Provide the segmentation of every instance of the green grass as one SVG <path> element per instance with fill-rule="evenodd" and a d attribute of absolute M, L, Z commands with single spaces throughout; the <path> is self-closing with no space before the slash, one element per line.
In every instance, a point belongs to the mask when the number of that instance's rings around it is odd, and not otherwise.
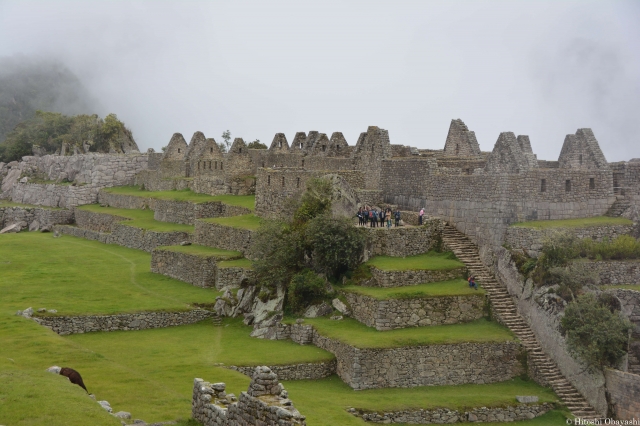
<path fill-rule="evenodd" d="M 245 229 L 253 231 L 258 229 L 261 223 L 262 219 L 259 217 L 252 214 L 245 215 L 229 217 L 224 217 L 204 219 L 199 219 L 207 222 L 212 223 L 216 223 L 221 225 L 236 228 Z"/>
<path fill-rule="evenodd" d="M 481 288 L 475 290 L 469 286 L 466 280 L 461 279 L 422 284 L 411 286 L 388 288 L 369 287 L 359 286 L 349 286 L 342 288 L 343 291 L 362 294 L 379 300 L 434 297 L 449 296 L 485 295 L 485 291 Z"/>
<path fill-rule="evenodd" d="M 137 186 L 122 186 L 102 189 L 106 192 L 114 194 L 125 195 L 148 198 L 153 198 L 163 200 L 188 201 L 188 202 L 199 203 L 214 201 L 219 201 L 229 205 L 244 207 L 248 209 L 253 210 L 255 206 L 255 195 L 249 195 L 243 196 L 227 194 L 214 196 L 206 194 L 197 193 L 188 189 L 184 190 L 158 191 L 148 191 L 142 190 Z"/>
<path fill-rule="evenodd" d="M 622 289 L 640 291 L 640 285 L 638 284 L 634 285 L 630 284 L 623 284 L 621 285 L 602 285 L 601 284 L 600 289 L 604 290 L 613 289 Z"/>
<path fill-rule="evenodd" d="M 482 385 L 434 386 L 407 388 L 391 388 L 354 391 L 335 375 L 321 380 L 285 381 L 284 385 L 296 407 L 306 417 L 308 425 L 364 425 L 363 421 L 346 412 L 347 407 L 379 412 L 409 409 L 424 409 L 445 408 L 463 410 L 472 407 L 494 407 L 517 404 L 515 395 L 535 395 L 539 397 L 540 402 L 554 402 L 558 399 L 551 390 L 540 386 L 534 382 L 515 379 L 504 382 Z M 517 425 L 532 425 L 565 424 L 564 417 L 555 415 L 551 418 L 561 418 L 563 423 L 518 422 Z"/>
<path fill-rule="evenodd" d="M 206 257 L 214 257 L 220 259 L 232 259 L 242 257 L 240 252 L 198 245 L 177 246 L 166 246 L 158 247 L 157 250 L 163 250 L 183 253 Z"/>
<path fill-rule="evenodd" d="M 97 204 L 91 204 L 78 207 L 81 210 L 97 213 L 109 214 L 124 217 L 130 219 L 122 222 L 125 225 L 157 232 L 171 232 L 175 231 L 182 232 L 193 233 L 194 227 L 190 225 L 158 221 L 154 219 L 154 213 L 152 210 L 128 209 L 122 209 L 110 207 L 102 207 Z"/>
<path fill-rule="evenodd" d="M 377 256 L 369 260 L 366 264 L 382 270 L 446 270 L 464 267 L 464 263 L 457 260 L 452 252 L 439 253 L 431 251 L 427 253 L 413 256 L 403 257 Z"/>
<path fill-rule="evenodd" d="M 305 324 L 313 325 L 321 335 L 343 342 L 358 348 L 388 348 L 421 345 L 444 344 L 452 344 L 468 342 L 499 342 L 515 340 L 515 336 L 506 328 L 497 323 L 482 319 L 463 324 L 445 325 L 434 327 L 416 327 L 386 331 L 378 331 L 374 328 L 368 327 L 353 319 L 347 318 L 337 321 L 322 317 L 322 318 L 305 319 Z M 288 318 L 285 322 L 291 322 Z"/>
<path fill-rule="evenodd" d="M 510 226 L 517 227 L 521 227 L 539 229 L 568 228 L 573 228 L 608 225 L 632 225 L 632 221 L 622 217 L 614 217 L 598 216 L 599 217 L 557 220 L 543 220 L 515 223 Z"/>
<path fill-rule="evenodd" d="M 187 309 L 190 303 L 214 303 L 219 293 L 208 289 L 203 289 L 150 271 L 150 253 L 114 245 L 107 245 L 70 236 L 55 238 L 49 233 L 0 234 L 0 293 L 2 297 L 2 311 L 6 316 L 28 307 L 57 309 L 59 315 L 108 314 L 127 312 Z"/>
<path fill-rule="evenodd" d="M 251 269 L 253 268 L 253 264 L 251 260 L 244 258 L 239 259 L 222 261 L 217 264 L 218 268 L 224 268 L 239 267 L 247 269 Z"/>

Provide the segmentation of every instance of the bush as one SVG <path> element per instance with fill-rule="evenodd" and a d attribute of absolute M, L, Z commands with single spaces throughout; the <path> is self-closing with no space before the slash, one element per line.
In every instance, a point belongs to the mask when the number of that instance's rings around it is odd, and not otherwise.
<path fill-rule="evenodd" d="M 598 279 L 594 276 L 583 270 L 575 267 L 553 267 L 548 272 L 548 284 L 558 284 L 559 286 L 556 293 L 566 301 L 569 302 L 574 301 L 577 296 L 583 293 L 583 286 L 594 286 L 598 284 Z"/>
<path fill-rule="evenodd" d="M 304 242 L 301 233 L 293 229 L 289 224 L 275 221 L 264 221 L 253 237 L 252 251 L 257 259 L 254 263 L 254 268 L 259 285 L 274 289 L 279 286 L 286 286 L 294 274 L 304 266 Z"/>
<path fill-rule="evenodd" d="M 605 367 L 617 367 L 626 352 L 630 332 L 633 328 L 630 322 L 620 316 L 619 312 L 611 312 L 608 306 L 603 306 L 593 294 L 586 294 L 581 296 L 575 301 L 567 305 L 561 324 L 567 338 L 567 344 L 570 352 L 575 356 L 583 360 L 591 370 L 601 370 Z"/>
<path fill-rule="evenodd" d="M 306 270 L 293 276 L 288 286 L 287 301 L 288 309 L 295 314 L 300 313 L 305 309 L 316 301 L 323 299 L 326 295 L 326 282 L 324 278 L 309 270 Z"/>

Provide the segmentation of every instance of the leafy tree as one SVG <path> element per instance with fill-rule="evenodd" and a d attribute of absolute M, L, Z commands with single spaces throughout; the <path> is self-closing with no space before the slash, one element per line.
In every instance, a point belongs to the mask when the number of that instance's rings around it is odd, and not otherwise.
<path fill-rule="evenodd" d="M 617 367 L 626 352 L 630 332 L 633 328 L 630 322 L 622 317 L 617 310 L 613 312 L 607 307 L 603 305 L 593 294 L 589 293 L 581 296 L 574 302 L 567 305 L 561 324 L 567 338 L 567 344 L 570 352 L 575 356 L 583 360 L 591 370 L 601 370 L 606 366 Z"/>
<path fill-rule="evenodd" d="M 288 310 L 294 313 L 301 313 L 306 307 L 323 298 L 326 294 L 326 280 L 312 271 L 305 270 L 293 276 L 289 284 L 287 295 L 287 300 Z"/>
<path fill-rule="evenodd" d="M 267 149 L 268 147 L 263 143 L 261 143 L 259 139 L 256 139 L 248 144 L 248 148 L 253 149 Z"/>
<path fill-rule="evenodd" d="M 224 142 L 224 147 L 223 152 L 227 152 L 231 146 L 231 134 L 229 130 L 227 130 L 222 133 L 222 138 Z M 221 146 L 222 149 L 222 144 L 220 144 Z"/>
<path fill-rule="evenodd" d="M 254 262 L 254 267 L 258 281 L 262 285 L 274 290 L 278 286 L 286 286 L 290 281 L 293 275 L 304 267 L 304 243 L 301 232 L 292 228 L 290 224 L 276 221 L 264 221 L 252 239 L 252 250 L 254 255 L 258 260 Z"/>

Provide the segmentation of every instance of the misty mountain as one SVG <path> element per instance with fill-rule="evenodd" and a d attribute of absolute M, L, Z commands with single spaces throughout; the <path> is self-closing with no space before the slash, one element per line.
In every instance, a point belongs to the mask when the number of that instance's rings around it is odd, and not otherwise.
<path fill-rule="evenodd" d="M 68 115 L 83 114 L 92 114 L 97 112 L 97 102 L 93 99 L 77 77 L 61 63 L 51 60 L 37 60 L 19 56 L 0 58 L 0 145 L 19 122 L 33 118 L 37 110 L 57 112 Z"/>

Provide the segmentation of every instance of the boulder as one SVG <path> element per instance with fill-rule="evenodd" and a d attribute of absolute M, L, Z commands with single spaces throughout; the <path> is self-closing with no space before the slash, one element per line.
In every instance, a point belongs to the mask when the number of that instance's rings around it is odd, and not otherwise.
<path fill-rule="evenodd" d="M 521 403 L 537 403 L 539 399 L 538 396 L 516 396 L 516 400 Z"/>
<path fill-rule="evenodd" d="M 1 231 L 0 229 L 0 234 L 11 233 L 16 233 L 20 232 L 21 228 L 19 224 L 18 223 L 14 223 L 14 224 L 9 225 L 4 228 Z"/>
<path fill-rule="evenodd" d="M 51 230 L 51 225 L 47 225 L 49 224 L 45 225 L 40 228 L 40 232 L 45 233 L 50 232 Z"/>
<path fill-rule="evenodd" d="M 29 231 L 35 231 L 39 230 L 40 226 L 40 224 L 38 220 L 33 220 L 29 226 Z"/>
<path fill-rule="evenodd" d="M 336 298 L 332 300 L 332 306 L 342 314 L 347 316 L 350 315 L 350 311 L 346 304 L 345 304 L 337 298 Z"/>
<path fill-rule="evenodd" d="M 352 218 L 358 210 L 358 198 L 356 193 L 351 186 L 342 176 L 335 174 L 329 174 L 322 177 L 328 180 L 332 183 L 332 201 L 331 205 L 332 215 L 335 217 L 345 217 Z"/>
<path fill-rule="evenodd" d="M 241 314 L 249 313 L 251 311 L 256 292 L 256 288 L 254 285 L 238 290 L 237 295 L 238 303 L 233 310 L 232 316 L 235 317 Z"/>
<path fill-rule="evenodd" d="M 112 414 L 116 417 L 122 419 L 131 419 L 131 414 L 128 412 L 120 411 L 114 414 Z"/>
<path fill-rule="evenodd" d="M 257 297 L 255 297 L 254 302 L 253 312 L 254 316 L 254 323 L 259 323 L 263 321 L 269 317 L 273 311 L 282 311 L 284 303 L 285 291 L 283 287 L 278 287 L 276 293 L 275 297 L 264 302 Z"/>
<path fill-rule="evenodd" d="M 99 401 L 98 402 L 102 408 L 104 408 L 107 412 L 111 413 L 113 411 L 108 401 L 104 401 Z"/>
<path fill-rule="evenodd" d="M 324 316 L 331 313 L 333 310 L 333 308 L 325 302 L 320 303 L 322 304 L 313 305 L 307 308 L 303 315 L 306 318 L 315 318 Z"/>

